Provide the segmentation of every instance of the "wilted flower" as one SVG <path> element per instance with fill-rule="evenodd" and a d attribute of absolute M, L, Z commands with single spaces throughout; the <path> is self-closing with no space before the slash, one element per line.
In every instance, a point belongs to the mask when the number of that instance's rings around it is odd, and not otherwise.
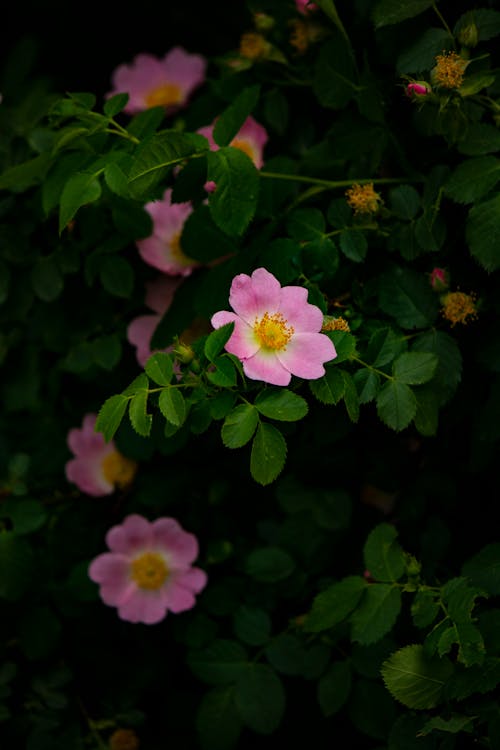
<path fill-rule="evenodd" d="M 428 95 L 431 91 L 430 86 L 425 83 L 417 82 L 409 82 L 406 87 L 406 92 L 409 97 L 414 96 L 418 98 L 424 97 Z"/>
<path fill-rule="evenodd" d="M 443 305 L 442 310 L 443 317 L 450 322 L 453 326 L 458 323 L 467 324 L 471 318 L 473 320 L 477 318 L 477 311 L 475 295 L 471 295 L 458 291 L 446 293 L 441 299 Z"/>
<path fill-rule="evenodd" d="M 271 49 L 271 45 L 263 35 L 256 31 L 244 32 L 240 39 L 239 48 L 239 54 L 244 58 L 253 61 L 260 60 L 266 58 Z"/>
<path fill-rule="evenodd" d="M 110 750 L 138 750 L 140 744 L 139 739 L 135 731 L 131 729 L 118 728 L 113 732 L 109 738 L 109 746 Z"/>
<path fill-rule="evenodd" d="M 180 244 L 180 237 L 186 220 L 193 210 L 191 202 L 171 203 L 172 188 L 167 188 L 164 193 L 162 200 L 152 201 L 145 205 L 145 209 L 151 217 L 153 222 L 153 230 L 151 236 L 135 241 L 140 254 L 145 262 L 166 274 L 188 276 L 199 263 L 185 255 Z"/>
<path fill-rule="evenodd" d="M 373 182 L 362 185 L 355 183 L 345 193 L 348 205 L 353 209 L 355 214 L 376 214 L 382 201 L 381 195 L 374 190 Z"/>
<path fill-rule="evenodd" d="M 441 292 L 447 290 L 449 286 L 449 276 L 447 270 L 439 267 L 435 267 L 430 274 L 430 282 L 431 286 L 434 291 Z"/>
<path fill-rule="evenodd" d="M 198 555 L 198 542 L 195 535 L 185 531 L 175 518 L 163 517 L 151 522 L 139 514 L 131 514 L 125 518 L 122 524 L 113 527 L 106 533 L 106 543 L 110 551 L 99 555 L 91 562 L 88 571 L 90 579 L 100 585 L 100 597 L 106 605 L 116 607 L 120 618 L 134 623 L 155 624 L 164 619 L 169 611 L 177 614 L 195 606 L 195 596 L 206 586 L 207 576 L 203 569 L 191 566 Z"/>
<path fill-rule="evenodd" d="M 281 286 L 278 280 L 264 268 L 258 268 L 251 275 L 239 274 L 232 280 L 229 301 L 234 312 L 220 311 L 213 315 L 211 322 L 216 329 L 227 323 L 234 322 L 235 326 L 225 348 L 241 360 L 246 377 L 276 385 L 288 385 L 293 375 L 306 379 L 317 379 L 326 372 L 322 364 L 337 357 L 334 345 L 328 337 L 320 332 L 323 322 L 323 314 L 318 307 L 307 302 L 308 291 L 300 286 Z"/>
<path fill-rule="evenodd" d="M 97 497 L 112 494 L 116 488 L 124 488 L 131 484 L 137 471 L 137 463 L 121 454 L 116 448 L 113 441 L 106 443 L 103 435 L 95 430 L 97 414 L 89 413 L 84 417 L 81 429 L 74 428 L 69 431 L 67 438 L 68 445 L 75 457 L 66 463 L 65 472 L 68 481 L 78 486 L 80 490 L 86 494 Z"/>
<path fill-rule="evenodd" d="M 157 106 L 165 107 L 166 112 L 171 113 L 186 105 L 193 91 L 205 81 L 207 62 L 203 56 L 189 53 L 180 46 L 173 47 L 162 59 L 147 53 L 138 54 L 130 64 L 119 65 L 112 74 L 112 90 L 107 94 L 107 98 L 119 93 L 128 93 L 129 99 L 124 111 L 133 114 Z"/>
<path fill-rule="evenodd" d="M 164 275 L 146 285 L 146 294 L 145 303 L 154 313 L 139 316 L 130 322 L 127 328 L 127 339 L 136 349 L 136 356 L 139 364 L 142 368 L 153 352 L 150 347 L 151 338 L 163 315 L 172 303 L 176 290 L 182 282 L 182 277 L 172 277 Z"/>
<path fill-rule="evenodd" d="M 465 70 L 467 66 L 467 61 L 461 57 L 456 52 L 452 51 L 450 52 L 444 52 L 436 57 L 436 64 L 431 73 L 431 78 L 436 85 L 442 88 L 451 89 L 456 89 L 460 87 L 463 81 Z"/>

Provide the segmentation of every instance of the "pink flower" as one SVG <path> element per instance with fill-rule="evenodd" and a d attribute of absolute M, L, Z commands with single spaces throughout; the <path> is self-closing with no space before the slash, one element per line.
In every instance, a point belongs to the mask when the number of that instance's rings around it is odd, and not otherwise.
<path fill-rule="evenodd" d="M 235 312 L 221 311 L 214 314 L 210 322 L 216 329 L 229 322 L 235 322 L 234 330 L 226 345 L 226 350 L 241 359 L 246 377 L 276 385 L 288 385 L 293 375 L 306 379 L 317 379 L 325 373 L 323 363 L 331 360 L 337 356 L 334 345 L 327 335 L 320 333 L 323 322 L 323 314 L 318 307 L 307 302 L 308 291 L 298 286 L 281 287 L 279 281 L 263 267 L 254 271 L 251 276 L 240 274 L 233 279 L 228 301 Z"/>
<path fill-rule="evenodd" d="M 147 284 L 145 303 L 155 313 L 138 316 L 127 326 L 127 339 L 136 349 L 136 356 L 139 364 L 142 368 L 153 352 L 150 347 L 151 338 L 163 315 L 169 307 L 173 300 L 175 292 L 182 281 L 181 277 L 162 276 Z M 163 351 L 170 351 L 173 347 L 169 347 Z"/>
<path fill-rule="evenodd" d="M 191 565 L 198 555 L 198 541 L 194 534 L 186 532 L 174 518 L 163 517 L 151 522 L 136 513 L 126 517 L 121 525 L 114 526 L 106 533 L 106 543 L 111 551 L 99 555 L 90 563 L 88 573 L 91 580 L 100 585 L 100 597 L 106 605 L 118 608 L 118 616 L 123 620 L 135 623 L 154 624 L 164 619 L 168 610 L 177 614 L 195 606 L 195 597 L 207 584 L 207 575 L 203 570 Z"/>
<path fill-rule="evenodd" d="M 105 96 L 108 98 L 119 93 L 129 93 L 129 100 L 124 111 L 131 115 L 156 106 L 163 106 L 168 113 L 174 112 L 186 105 L 193 91 L 204 82 L 207 63 L 204 57 L 186 52 L 182 47 L 175 46 L 161 59 L 147 53 L 138 54 L 130 64 L 119 65 L 114 71 L 111 78 L 113 89 Z"/>
<path fill-rule="evenodd" d="M 91 413 L 84 416 L 81 430 L 75 427 L 69 431 L 67 438 L 68 446 L 75 457 L 66 463 L 65 472 L 68 481 L 78 486 L 80 490 L 86 494 L 97 497 L 112 494 L 116 488 L 126 488 L 133 480 L 137 470 L 137 463 L 121 454 L 116 448 L 113 441 L 106 443 L 103 435 L 95 431 L 96 415 Z"/>
<path fill-rule="evenodd" d="M 310 0 L 295 0 L 296 10 L 303 15 L 307 15 L 309 13 L 318 10 L 318 6 Z"/>
<path fill-rule="evenodd" d="M 268 134 L 265 128 L 261 125 L 250 115 L 244 123 L 229 145 L 239 149 L 248 155 L 253 162 L 257 169 L 261 168 L 264 162 L 263 155 L 264 148 L 268 140 Z M 200 128 L 197 132 L 207 138 L 211 150 L 216 151 L 220 147 L 214 142 L 213 135 L 215 122 L 210 125 Z M 215 183 L 209 180 L 205 185 L 205 189 L 209 192 L 215 191 Z"/>
<path fill-rule="evenodd" d="M 418 96 L 416 97 L 426 96 L 430 91 L 430 87 L 425 84 L 416 82 L 407 83 L 406 92 L 408 96 Z"/>
<path fill-rule="evenodd" d="M 145 205 L 145 209 L 153 219 L 153 230 L 151 236 L 135 241 L 143 261 L 166 274 L 173 275 L 188 276 L 199 263 L 187 257 L 182 250 L 180 240 L 185 221 L 192 212 L 193 208 L 191 202 L 177 203 L 171 203 L 172 188 L 167 188 L 164 193 L 162 200 L 149 202 Z"/>
<path fill-rule="evenodd" d="M 435 267 L 430 274 L 430 283 L 433 290 L 439 292 L 447 290 L 449 287 L 449 276 L 447 270 L 443 268 Z"/>

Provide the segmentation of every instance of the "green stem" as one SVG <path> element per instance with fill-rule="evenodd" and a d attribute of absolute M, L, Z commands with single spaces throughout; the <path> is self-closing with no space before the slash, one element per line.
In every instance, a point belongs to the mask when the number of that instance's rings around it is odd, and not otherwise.
<path fill-rule="evenodd" d="M 364 178 L 358 179 L 354 178 L 347 180 L 328 180 L 301 175 L 297 175 L 264 171 L 260 171 L 259 175 L 265 178 L 287 180 L 308 183 L 330 189 L 349 187 L 355 184 L 363 185 L 364 184 L 396 184 L 412 182 L 423 182 L 423 178 L 406 178 L 401 177 L 389 178 Z"/>
<path fill-rule="evenodd" d="M 105 128 L 105 132 L 118 136 L 130 141 L 136 145 L 140 144 L 139 139 L 132 135 L 122 128 L 116 130 L 111 128 Z"/>
<path fill-rule="evenodd" d="M 443 25 L 445 29 L 451 38 L 454 39 L 453 33 L 451 31 L 446 21 L 439 10 L 435 2 L 432 2 L 432 7 L 435 12 Z"/>
<path fill-rule="evenodd" d="M 370 365 L 359 358 L 355 356 L 351 356 L 350 359 L 358 363 L 364 367 L 382 376 L 389 380 L 393 380 L 393 377 L 382 371 Z"/>

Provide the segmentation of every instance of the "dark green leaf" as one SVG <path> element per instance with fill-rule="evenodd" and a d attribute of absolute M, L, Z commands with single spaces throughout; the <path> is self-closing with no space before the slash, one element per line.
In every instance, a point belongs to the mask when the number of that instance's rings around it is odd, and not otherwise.
<path fill-rule="evenodd" d="M 239 639 L 245 643 L 255 646 L 261 646 L 265 644 L 269 641 L 271 634 L 271 619 L 266 611 L 258 608 L 242 605 L 235 613 L 233 619 L 234 630 Z"/>
<path fill-rule="evenodd" d="M 245 669 L 238 677 L 235 690 L 235 701 L 240 716 L 243 722 L 256 732 L 260 734 L 270 734 L 276 730 L 281 722 L 285 708 L 285 692 L 280 679 L 269 666 L 261 664 L 248 664 Z"/>
<path fill-rule="evenodd" d="M 398 532 L 393 525 L 386 523 L 381 523 L 370 532 L 364 546 L 363 551 L 365 566 L 375 580 L 387 582 L 394 582 L 399 580 L 405 571 L 406 563 L 404 552 L 397 540 Z"/>
<path fill-rule="evenodd" d="M 252 445 L 250 467 L 251 474 L 255 481 L 264 486 L 273 482 L 280 473 L 284 466 L 286 460 L 287 448 L 285 439 L 280 431 L 271 424 L 260 422 L 253 440 Z"/>
<path fill-rule="evenodd" d="M 258 412 L 256 408 L 250 404 L 241 404 L 234 408 L 227 416 L 221 428 L 221 436 L 223 444 L 228 448 L 237 448 L 241 447 L 250 441 L 257 427 L 259 420 Z"/>
<path fill-rule="evenodd" d="M 224 349 L 225 345 L 233 333 L 234 327 L 234 322 L 226 324 L 211 332 L 206 339 L 204 346 L 204 353 L 209 361 L 214 362 L 214 360 L 220 353 Z"/>
<path fill-rule="evenodd" d="M 500 194 L 487 201 L 471 208 L 468 215 L 466 226 L 466 240 L 469 246 L 471 254 L 486 271 L 491 272 L 497 270 L 500 266 Z"/>
<path fill-rule="evenodd" d="M 351 689 L 351 669 L 349 660 L 334 663 L 318 682 L 317 695 L 318 701 L 322 712 L 324 716 L 332 716 L 340 710 L 347 700 Z"/>
<path fill-rule="evenodd" d="M 172 357 L 168 354 L 164 352 L 156 352 L 149 357 L 145 365 L 145 372 L 154 383 L 163 386 L 168 386 L 172 380 L 173 374 L 173 366 Z"/>
<path fill-rule="evenodd" d="M 59 235 L 63 230 L 74 217 L 78 210 L 83 206 L 96 201 L 101 195 L 101 186 L 96 174 L 83 172 L 75 174 L 67 181 L 64 187 L 60 198 L 59 221 Z"/>
<path fill-rule="evenodd" d="M 351 631 L 351 639 L 363 645 L 368 645 L 379 640 L 393 628 L 401 609 L 401 590 L 385 583 L 373 583 L 368 586 L 359 605 L 354 611 L 350 618 L 352 624 Z"/>
<path fill-rule="evenodd" d="M 401 354 L 393 363 L 393 376 L 398 382 L 413 385 L 423 384 L 432 379 L 438 363 L 438 359 L 436 355 L 432 353 L 420 352 L 415 351 Z"/>
<path fill-rule="evenodd" d="M 216 120 L 213 130 L 213 136 L 215 143 L 222 147 L 228 146 L 234 137 L 239 131 L 247 118 L 255 107 L 258 101 L 260 93 L 260 85 L 254 85 L 250 87 L 245 88 L 221 114 Z"/>
<path fill-rule="evenodd" d="M 117 394 L 108 398 L 101 407 L 98 414 L 95 427 L 96 432 L 101 432 L 104 436 L 106 442 L 110 442 L 114 436 L 121 422 L 127 408 L 129 399 L 121 394 Z"/>
<path fill-rule="evenodd" d="M 307 615 L 304 622 L 304 629 L 308 632 L 321 632 L 329 629 L 346 619 L 356 607 L 362 596 L 367 586 L 366 580 L 359 576 L 349 576 L 330 586 L 315 597 L 311 610 Z"/>
<path fill-rule="evenodd" d="M 198 708 L 196 719 L 196 726 L 202 750 L 231 750 L 236 744 L 241 732 L 241 721 L 237 713 L 234 700 L 234 686 L 214 688 L 205 693 Z"/>
<path fill-rule="evenodd" d="M 187 658 L 187 664 L 198 678 L 211 685 L 224 685 L 234 682 L 245 668 L 247 661 L 247 652 L 238 642 L 226 639 L 216 639 L 204 648 L 188 653 Z"/>
<path fill-rule="evenodd" d="M 277 547 L 268 547 L 257 549 L 250 553 L 246 560 L 245 568 L 248 575 L 259 581 L 269 583 L 280 581 L 290 576 L 295 567 L 295 563 L 287 552 Z"/>
<path fill-rule="evenodd" d="M 216 225 L 231 237 L 237 237 L 244 233 L 254 216 L 257 203 L 259 184 L 259 178 L 258 171 L 249 156 L 237 148 L 229 146 L 209 153 L 207 157 L 208 165 L 208 179 L 214 181 L 216 185 L 215 191 L 209 194 L 209 208 Z"/>
<path fill-rule="evenodd" d="M 274 390 L 266 389 L 260 392 L 255 399 L 254 404 L 259 413 L 269 418 L 282 421 L 296 421 L 305 417 L 308 411 L 308 406 L 306 400 L 302 397 L 287 389 Z"/>
<path fill-rule="evenodd" d="M 429 8 L 433 4 L 433 0 L 379 0 L 372 12 L 372 17 L 376 28 L 392 24 L 397 24 L 407 19 L 415 17 Z"/>
<path fill-rule="evenodd" d="M 149 394 L 147 390 L 142 390 L 135 394 L 130 401 L 129 406 L 129 415 L 131 423 L 135 431 L 140 435 L 144 437 L 148 437 L 151 431 L 152 423 L 152 416 L 147 413 L 147 403 Z"/>
<path fill-rule="evenodd" d="M 403 383 L 391 380 L 385 383 L 382 387 L 376 399 L 377 413 L 382 422 L 392 429 L 398 432 L 402 430 L 408 426 L 415 416 L 417 408 L 417 401 L 415 395 L 409 386 Z"/>
<path fill-rule="evenodd" d="M 158 404 L 161 412 L 167 421 L 179 428 L 184 422 L 187 415 L 186 402 L 180 390 L 173 386 L 161 391 Z"/>

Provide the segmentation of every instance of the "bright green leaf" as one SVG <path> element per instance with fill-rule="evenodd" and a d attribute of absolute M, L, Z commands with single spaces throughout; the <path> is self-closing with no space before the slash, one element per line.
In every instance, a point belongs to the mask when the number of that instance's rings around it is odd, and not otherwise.
<path fill-rule="evenodd" d="M 415 644 L 406 646 L 393 654 L 382 666 L 382 677 L 387 688 L 393 697 L 407 707 L 414 709 L 431 709 L 438 705 L 443 699 L 443 689 L 453 672 L 453 664 L 446 658 L 428 657 L 422 645 Z"/>

